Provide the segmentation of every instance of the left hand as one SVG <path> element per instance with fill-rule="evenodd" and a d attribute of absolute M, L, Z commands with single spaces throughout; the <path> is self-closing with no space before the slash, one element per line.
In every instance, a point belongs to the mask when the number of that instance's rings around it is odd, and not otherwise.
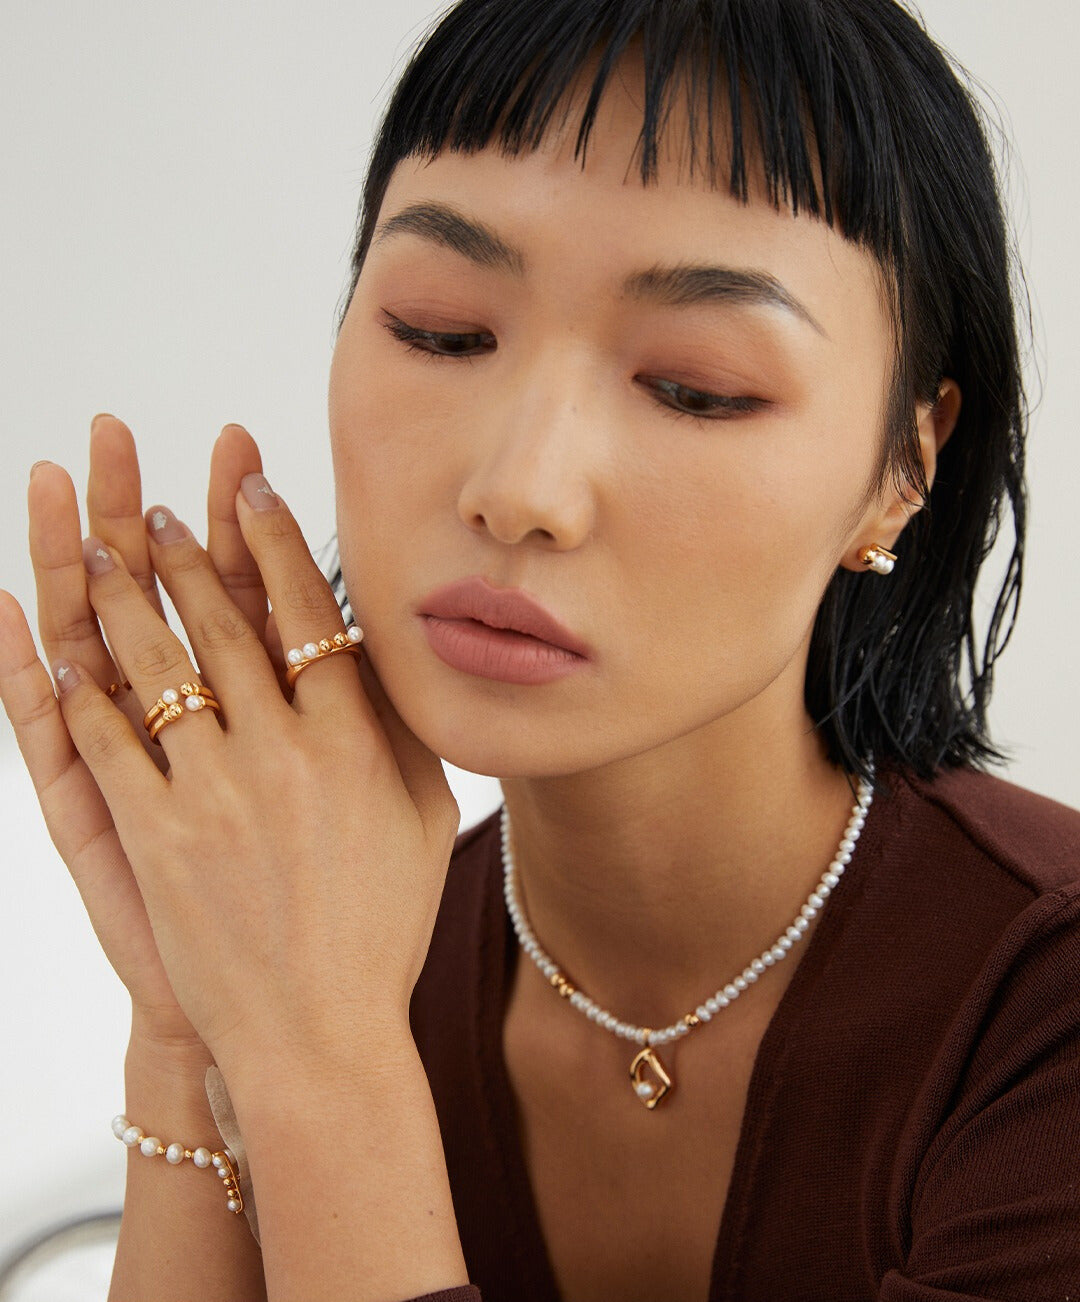
<path fill-rule="evenodd" d="M 178 1002 L 226 1075 L 273 1059 L 301 1063 L 354 1056 L 357 1030 L 407 1034 L 410 997 L 427 955 L 460 816 L 439 759 L 406 727 L 383 692 L 365 652 L 330 656 L 303 670 L 290 700 L 258 635 L 226 591 L 207 554 L 187 529 L 179 541 L 161 542 L 153 523 L 163 508 L 146 511 L 150 559 L 186 630 L 199 667 L 152 607 L 113 547 L 101 572 L 86 575 L 90 602 L 145 713 L 166 689 L 194 679 L 212 687 L 222 714 L 205 709 L 168 723 L 158 735 L 171 767 L 167 778 L 147 754 L 142 739 L 86 671 L 64 674 L 60 701 L 66 727 L 105 798 L 140 889 L 162 960 Z M 249 474 L 235 503 L 244 540 L 260 571 L 285 649 L 329 637 L 345 628 L 336 600 L 285 504 Z"/>

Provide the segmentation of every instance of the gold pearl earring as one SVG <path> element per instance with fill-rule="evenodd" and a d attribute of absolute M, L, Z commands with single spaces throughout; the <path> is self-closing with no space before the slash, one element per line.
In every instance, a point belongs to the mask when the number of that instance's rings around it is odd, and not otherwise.
<path fill-rule="evenodd" d="M 879 545 L 873 545 L 862 549 L 859 553 L 859 558 L 864 565 L 878 574 L 887 575 L 891 573 L 894 568 L 897 556 L 887 549 Z"/>

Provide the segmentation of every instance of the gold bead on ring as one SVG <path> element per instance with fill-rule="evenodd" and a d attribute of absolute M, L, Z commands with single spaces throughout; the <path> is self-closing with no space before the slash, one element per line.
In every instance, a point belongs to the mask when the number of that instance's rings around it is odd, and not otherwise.
<path fill-rule="evenodd" d="M 298 675 L 311 664 L 318 660 L 344 652 L 360 656 L 363 630 L 354 623 L 345 632 L 339 631 L 331 637 L 321 639 L 319 642 L 308 642 L 302 647 L 295 647 L 287 653 L 288 668 L 286 672 L 286 679 L 289 686 L 293 685 Z"/>
<path fill-rule="evenodd" d="M 169 688 L 163 691 L 157 702 L 145 716 L 143 722 L 151 740 L 158 744 L 158 734 L 164 727 L 185 715 L 207 708 L 220 714 L 220 707 L 211 689 L 196 682 L 183 682 L 179 689 Z"/>

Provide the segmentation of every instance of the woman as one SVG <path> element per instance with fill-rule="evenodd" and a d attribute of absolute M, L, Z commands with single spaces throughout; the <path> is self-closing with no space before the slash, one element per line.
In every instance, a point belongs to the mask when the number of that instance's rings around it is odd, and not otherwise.
<path fill-rule="evenodd" d="M 967 95 L 920 26 L 891 1 L 462 0 L 431 32 L 397 85 L 372 158 L 329 384 L 341 570 L 320 574 L 246 431 L 227 426 L 214 452 L 207 550 L 160 504 L 141 512 L 133 437 L 115 416 L 95 421 L 86 541 L 67 473 L 42 465 L 29 489 L 42 638 L 57 694 L 14 599 L 0 601 L 0 684 L 50 828 L 134 1006 L 122 1136 L 132 1150 L 113 1297 L 630 1299 L 1062 1297 L 1080 1277 L 1076 1167 L 1080 1112 L 1080 815 L 979 771 L 994 756 L 984 712 L 1021 579 L 1024 417 L 1004 226 L 985 142 Z M 1018 539 L 985 646 L 974 635 L 971 593 L 989 542 L 1010 515 Z M 505 809 L 464 834 L 438 758 L 501 779 Z M 198 667 L 160 620 L 159 579 L 185 622 Z M 228 1196 L 196 1168 L 214 1150 Z"/>

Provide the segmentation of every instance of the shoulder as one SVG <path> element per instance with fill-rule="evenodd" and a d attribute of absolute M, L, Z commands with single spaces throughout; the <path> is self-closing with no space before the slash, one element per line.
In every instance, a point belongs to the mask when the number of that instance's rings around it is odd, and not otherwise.
<path fill-rule="evenodd" d="M 912 798 L 927 822 L 933 825 L 934 842 L 942 855 L 963 855 L 981 861 L 984 868 L 992 865 L 1036 896 L 1071 888 L 1080 889 L 1080 811 L 988 773 L 966 767 L 939 771 L 932 779 L 922 779 L 907 771 L 891 774 L 890 783 L 905 789 L 899 794 Z"/>

